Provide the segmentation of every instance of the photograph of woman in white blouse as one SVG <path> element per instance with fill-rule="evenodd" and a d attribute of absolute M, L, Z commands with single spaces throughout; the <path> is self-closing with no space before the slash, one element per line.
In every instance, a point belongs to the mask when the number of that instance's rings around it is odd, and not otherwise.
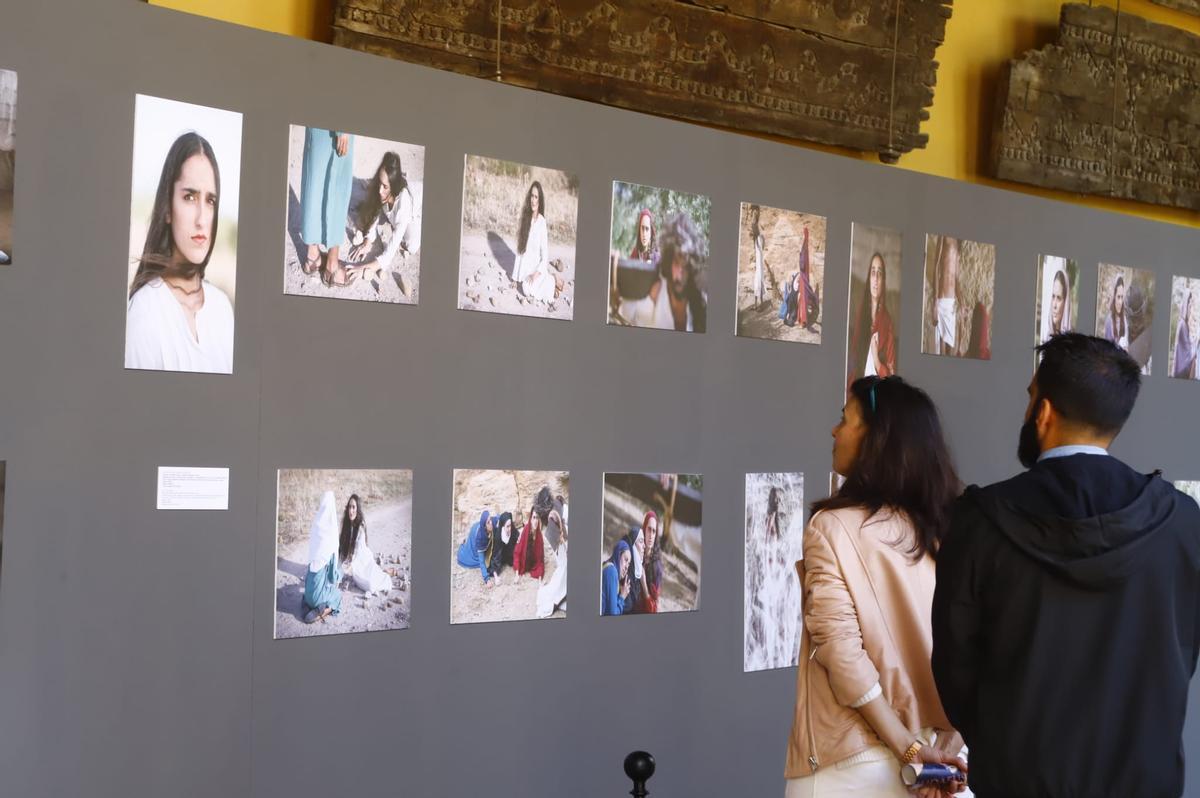
<path fill-rule="evenodd" d="M 132 274 L 128 281 L 125 367 L 135 369 L 219 373 L 232 373 L 234 331 L 233 286 L 236 246 L 236 199 L 232 218 L 222 210 L 226 192 L 236 193 L 239 158 L 233 153 L 225 170 L 208 133 L 227 150 L 240 147 L 240 114 L 139 95 L 137 103 L 131 221 Z M 155 163 L 160 165 L 149 214 L 138 212 L 148 193 L 146 173 Z M 163 155 L 164 135 L 173 136 Z M 220 275 L 212 274 L 218 258 L 221 262 Z M 222 220 L 231 228 L 222 239 Z M 185 132 L 174 134 L 177 127 L 184 127 Z"/>
<path fill-rule="evenodd" d="M 571 320 L 574 307 L 575 248 L 578 204 L 578 178 L 558 170 L 469 155 L 465 159 L 458 293 L 458 309 Z"/>

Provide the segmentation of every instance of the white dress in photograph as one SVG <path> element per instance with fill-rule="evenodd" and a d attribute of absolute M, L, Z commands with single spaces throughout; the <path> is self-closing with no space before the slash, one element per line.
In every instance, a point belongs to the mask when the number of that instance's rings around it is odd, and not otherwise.
<path fill-rule="evenodd" d="M 521 284 L 526 296 L 550 302 L 555 298 L 556 286 L 549 261 L 547 224 L 544 215 L 539 213 L 532 223 L 526 244 L 526 252 L 517 254 L 513 269 L 513 279 Z"/>
<path fill-rule="evenodd" d="M 391 578 L 377 563 L 374 554 L 367 545 L 365 528 L 360 528 L 357 537 L 354 554 L 351 559 L 350 568 L 354 583 L 359 589 L 368 594 L 388 592 L 392 586 Z"/>
<path fill-rule="evenodd" d="M 192 336 L 184 309 L 173 295 L 172 290 L 162 279 L 156 277 L 136 292 L 128 302 L 125 357 L 125 368 L 189 372 L 232 373 L 234 326 L 233 306 L 226 295 L 212 283 L 203 280 L 204 303 L 195 316 L 196 338 Z"/>

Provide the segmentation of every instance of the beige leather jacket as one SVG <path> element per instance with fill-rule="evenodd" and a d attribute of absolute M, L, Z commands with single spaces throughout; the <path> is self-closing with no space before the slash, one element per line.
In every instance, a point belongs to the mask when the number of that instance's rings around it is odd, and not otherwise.
<path fill-rule="evenodd" d="M 907 552 L 914 535 L 907 517 L 884 510 L 870 519 L 862 508 L 845 508 L 816 513 L 810 521 L 803 541 L 804 559 L 796 564 L 803 590 L 803 629 L 801 637 L 794 722 L 788 746 L 786 778 L 799 778 L 881 743 L 859 711 L 851 706 L 879 684 L 884 697 L 915 736 L 921 728 L 951 729 L 935 688 L 930 662 L 932 644 L 930 615 L 935 582 L 935 564 L 927 555 L 915 564 Z"/>

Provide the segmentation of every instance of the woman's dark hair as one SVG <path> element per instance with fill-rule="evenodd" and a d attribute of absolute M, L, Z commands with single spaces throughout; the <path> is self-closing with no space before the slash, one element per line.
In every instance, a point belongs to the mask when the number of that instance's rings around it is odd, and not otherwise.
<path fill-rule="evenodd" d="M 658 247 L 657 224 L 653 213 L 647 208 L 642 208 L 636 217 L 634 233 L 634 245 L 630 254 L 631 258 L 647 261 L 651 259 Z M 643 248 L 640 235 L 641 221 L 643 217 L 648 217 L 650 221 L 651 232 L 648 246 Z"/>
<path fill-rule="evenodd" d="M 1041 357 L 1034 379 L 1038 399 L 1047 399 L 1062 418 L 1107 435 L 1117 435 L 1131 413 L 1139 393 L 1141 380 L 1140 366 L 1130 355 L 1115 344 L 1102 338 L 1072 332 L 1056 335 L 1036 348 Z"/>
<path fill-rule="evenodd" d="M 927 554 L 934 558 L 949 527 L 951 505 L 962 489 L 945 441 L 936 407 L 928 394 L 897 376 L 882 377 L 868 376 L 854 381 L 850 387 L 850 398 L 858 403 L 867 429 L 852 472 L 833 496 L 812 504 L 812 512 L 850 507 L 863 507 L 873 516 L 883 510 L 902 513 L 911 521 L 916 534 L 907 551 L 915 562 Z"/>
<path fill-rule="evenodd" d="M 531 184 L 525 197 L 520 220 L 520 224 L 518 233 L 517 250 L 519 254 L 524 254 L 527 246 L 529 233 L 533 222 L 532 210 L 530 206 L 530 200 L 535 190 L 538 196 L 538 213 L 545 216 L 546 212 L 544 193 L 540 182 L 535 180 Z"/>
<path fill-rule="evenodd" d="M 379 173 L 383 172 L 387 177 L 393 201 L 398 201 L 401 194 L 408 186 L 406 176 L 403 171 L 400 155 L 392 151 L 388 151 L 383 156 L 380 164 L 372 176 L 367 193 L 359 205 L 357 212 L 359 229 L 365 232 L 376 222 L 382 207 L 382 201 L 379 194 L 380 184 Z"/>
<path fill-rule="evenodd" d="M 365 527 L 365 517 L 362 504 L 357 494 L 352 494 L 348 500 L 344 509 L 339 540 L 339 562 L 347 562 L 353 558 L 356 546 L 359 527 Z M 352 522 L 349 515 L 349 508 L 352 502 L 356 507 L 356 517 Z"/>
<path fill-rule="evenodd" d="M 874 324 L 874 319 L 871 308 L 871 267 L 877 258 L 881 265 L 881 283 L 879 301 L 879 307 L 884 307 L 887 292 L 886 279 L 886 263 L 881 253 L 875 251 L 869 260 L 863 296 L 854 318 L 854 325 L 851 331 L 851 341 L 855 342 L 856 350 L 862 349 L 853 353 L 854 361 L 852 368 L 856 367 L 860 358 L 865 360 L 866 354 L 869 350 L 872 328 Z"/>
<path fill-rule="evenodd" d="M 1122 312 L 1118 313 L 1116 307 L 1116 293 L 1117 289 L 1124 286 L 1123 276 L 1118 276 L 1113 288 L 1110 300 L 1110 317 L 1112 324 L 1114 336 L 1118 340 L 1126 334 L 1124 306 Z"/>
<path fill-rule="evenodd" d="M 170 270 L 187 278 L 197 274 L 203 278 L 217 238 L 221 189 L 219 168 L 211 144 L 196 132 L 188 132 L 179 136 L 169 149 L 161 171 L 142 255 L 129 292 L 130 299 L 141 287 Z M 174 184 L 180 177 L 184 163 L 194 155 L 205 155 L 213 170 L 216 196 L 208 249 L 201 264 L 185 264 L 181 267 L 173 266 L 174 244 L 170 220 Z"/>

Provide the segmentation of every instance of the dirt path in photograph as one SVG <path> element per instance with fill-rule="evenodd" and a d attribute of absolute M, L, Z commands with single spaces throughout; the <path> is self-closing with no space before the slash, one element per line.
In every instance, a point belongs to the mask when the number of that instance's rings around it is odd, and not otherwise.
<path fill-rule="evenodd" d="M 456 557 L 457 545 L 451 550 L 451 589 L 453 598 L 451 623 L 526 620 L 535 618 L 537 591 L 542 582 L 527 575 L 518 577 L 515 571 L 506 567 L 499 576 L 497 584 L 490 587 L 484 584 L 478 568 L 467 569 L 458 564 Z M 548 547 L 544 547 L 545 563 L 544 581 L 549 582 L 558 565 L 554 554 Z M 565 618 L 564 603 L 550 618 Z"/>
<path fill-rule="evenodd" d="M 563 278 L 563 290 L 552 303 L 525 297 L 510 277 L 515 259 L 515 253 L 510 243 L 494 232 L 464 233 L 461 245 L 458 291 L 459 309 L 480 310 L 518 315 L 565 319 L 571 319 L 573 315 L 575 276 L 575 254 L 573 246 L 550 243 L 550 257 L 552 264 L 556 261 L 562 265 L 562 272 L 554 272 Z"/>
<path fill-rule="evenodd" d="M 277 639 L 310 636 L 407 628 L 409 624 L 410 603 L 411 523 L 411 498 L 374 507 L 368 519 L 368 543 L 379 558 L 384 569 L 395 568 L 398 574 L 392 578 L 393 589 L 384 595 L 367 598 L 347 574 L 341 582 L 342 602 L 340 614 L 312 624 L 304 624 L 303 595 L 309 544 L 307 538 L 297 542 L 277 557 L 275 635 Z"/>

